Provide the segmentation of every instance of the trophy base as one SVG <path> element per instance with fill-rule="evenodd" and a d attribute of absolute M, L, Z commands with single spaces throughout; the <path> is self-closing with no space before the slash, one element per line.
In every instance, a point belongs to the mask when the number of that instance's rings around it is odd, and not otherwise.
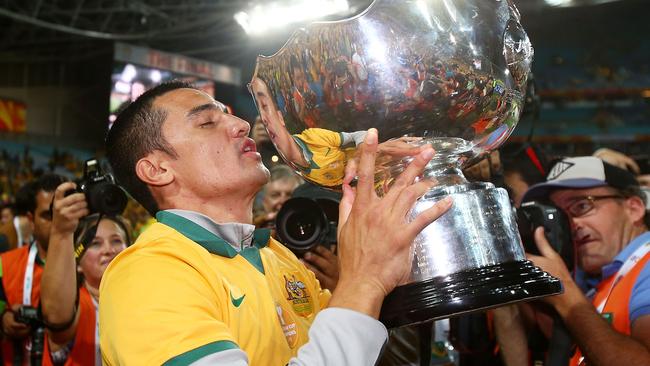
<path fill-rule="evenodd" d="M 531 300 L 550 295 L 561 293 L 563 289 L 561 282 L 535 266 L 529 260 L 494 265 L 451 274 L 397 287 L 384 300 L 379 319 L 386 327 L 393 328 L 443 318 L 517 302 Z"/>

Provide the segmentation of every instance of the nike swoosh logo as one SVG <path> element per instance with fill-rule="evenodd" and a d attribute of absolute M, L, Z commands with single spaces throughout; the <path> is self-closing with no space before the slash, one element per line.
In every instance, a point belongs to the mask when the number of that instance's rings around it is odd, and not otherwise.
<path fill-rule="evenodd" d="M 245 294 L 240 297 L 236 299 L 233 297 L 232 292 L 230 292 L 230 296 L 232 304 L 236 307 L 239 307 L 243 301 L 246 295 Z"/>

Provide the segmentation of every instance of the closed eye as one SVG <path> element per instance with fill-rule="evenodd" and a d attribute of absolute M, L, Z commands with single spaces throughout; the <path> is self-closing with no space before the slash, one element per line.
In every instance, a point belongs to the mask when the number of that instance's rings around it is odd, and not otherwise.
<path fill-rule="evenodd" d="M 198 126 L 201 128 L 209 128 L 213 127 L 216 123 L 213 121 L 210 121 L 202 123 Z"/>

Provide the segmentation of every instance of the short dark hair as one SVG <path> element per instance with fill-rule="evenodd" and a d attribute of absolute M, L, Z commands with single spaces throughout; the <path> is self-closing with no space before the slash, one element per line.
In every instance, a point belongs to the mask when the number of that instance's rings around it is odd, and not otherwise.
<path fill-rule="evenodd" d="M 59 185 L 69 180 L 65 177 L 57 174 L 47 173 L 36 179 L 23 185 L 17 192 L 14 207 L 16 215 L 24 215 L 28 213 L 34 214 L 36 209 L 36 195 L 41 191 L 48 192 L 54 192 Z"/>
<path fill-rule="evenodd" d="M 169 92 L 185 88 L 199 90 L 190 83 L 178 80 L 163 83 L 147 91 L 125 108 L 117 117 L 112 127 L 107 134 L 106 143 L 107 156 L 117 182 L 125 188 L 133 198 L 139 202 L 153 217 L 159 209 L 157 202 L 155 201 L 147 184 L 138 178 L 135 171 L 137 161 L 148 154 L 156 150 L 161 151 L 175 158 L 177 154 L 173 148 L 165 139 L 162 133 L 162 126 L 167 117 L 166 109 L 152 107 L 155 99 Z"/>

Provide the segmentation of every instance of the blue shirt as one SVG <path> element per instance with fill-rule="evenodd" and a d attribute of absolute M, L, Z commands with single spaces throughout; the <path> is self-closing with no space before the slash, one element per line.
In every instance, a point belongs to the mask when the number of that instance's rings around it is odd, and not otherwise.
<path fill-rule="evenodd" d="M 582 277 L 585 273 L 579 273 L 575 276 L 583 281 L 581 288 L 588 289 L 587 296 L 593 297 L 595 287 L 601 282 L 616 274 L 620 269 L 628 258 L 641 246 L 650 241 L 650 230 L 633 239 L 614 259 L 612 262 L 602 267 L 600 278 L 594 278 Z M 637 278 L 633 287 L 629 304 L 629 319 L 631 324 L 638 318 L 645 315 L 650 315 L 650 262 L 647 262 Z"/>

